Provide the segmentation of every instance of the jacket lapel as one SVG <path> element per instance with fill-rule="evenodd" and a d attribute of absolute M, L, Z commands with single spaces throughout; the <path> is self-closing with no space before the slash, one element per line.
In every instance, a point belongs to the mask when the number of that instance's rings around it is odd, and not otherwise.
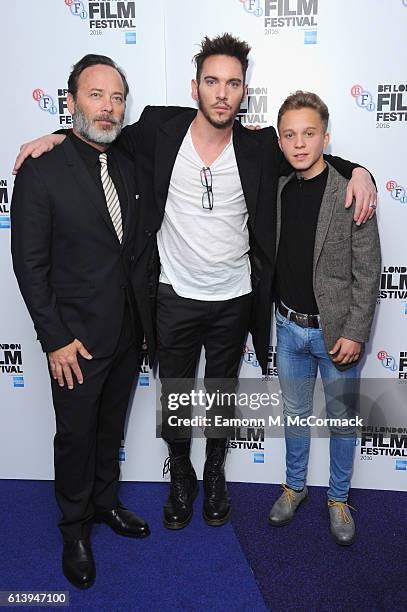
<path fill-rule="evenodd" d="M 154 178 L 154 184 L 156 200 L 161 213 L 163 215 L 167 198 L 171 175 L 179 149 L 191 123 L 196 115 L 196 110 L 192 109 L 175 116 L 158 128 L 155 157 Z"/>
<path fill-rule="evenodd" d="M 85 164 L 69 138 L 66 138 L 62 145 L 67 162 L 72 174 L 73 180 L 76 182 L 86 198 L 95 208 L 114 236 L 118 240 L 117 235 L 113 226 L 107 207 L 106 202 L 101 196 L 100 192 L 88 171 Z"/>
<path fill-rule="evenodd" d="M 313 269 L 314 275 L 319 258 L 325 241 L 338 195 L 338 175 L 334 169 L 328 164 L 328 174 L 327 181 L 319 213 L 317 226 L 316 230 L 314 252 Z"/>
<path fill-rule="evenodd" d="M 263 148 L 261 142 L 254 138 L 247 129 L 243 127 L 236 121 L 233 130 L 233 144 L 239 173 L 246 204 L 248 210 L 251 227 L 254 228 L 257 200 L 261 174 Z"/>
<path fill-rule="evenodd" d="M 136 199 L 135 187 L 133 178 L 134 177 L 130 178 L 127 173 L 123 173 L 121 167 L 120 161 L 121 160 L 117 159 L 117 167 L 121 177 L 125 190 L 127 201 L 126 215 L 126 219 L 124 224 L 123 231 L 122 247 L 124 246 L 129 236 L 131 228 L 133 227 L 133 223 L 137 222 L 137 217 L 135 209 L 137 205 Z M 133 174 L 135 173 L 135 169 L 133 169 Z"/>

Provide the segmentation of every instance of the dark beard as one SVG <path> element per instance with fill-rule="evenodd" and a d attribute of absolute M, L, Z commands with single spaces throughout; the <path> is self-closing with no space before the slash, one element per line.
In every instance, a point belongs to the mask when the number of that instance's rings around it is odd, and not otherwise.
<path fill-rule="evenodd" d="M 236 116 L 239 109 L 237 109 L 236 113 L 232 115 L 230 119 L 226 122 L 218 122 L 211 118 L 205 107 L 201 104 L 201 100 L 199 98 L 198 103 L 198 107 L 206 119 L 214 128 L 219 129 L 225 129 L 230 128 L 233 124 Z M 239 106 L 240 109 L 240 103 Z"/>

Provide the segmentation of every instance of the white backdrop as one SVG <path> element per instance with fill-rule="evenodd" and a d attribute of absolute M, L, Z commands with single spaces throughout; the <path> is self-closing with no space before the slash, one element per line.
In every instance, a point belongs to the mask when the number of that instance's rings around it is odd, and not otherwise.
<path fill-rule="evenodd" d="M 363 370 L 363 377 L 394 381 L 391 397 L 381 398 L 383 411 L 390 407 L 385 434 L 359 439 L 352 485 L 369 488 L 407 490 L 407 407 L 405 403 L 407 376 L 407 249 L 405 237 L 407 214 L 406 124 L 407 118 L 407 47 L 404 41 L 407 23 L 407 0 L 363 0 L 356 2 L 337 0 L 172 0 L 100 1 L 44 0 L 17 0 L 2 7 L 1 34 L 3 145 L 0 155 L 0 247 L 2 279 L 0 326 L 0 478 L 53 478 L 52 444 L 54 421 L 46 364 L 13 275 L 10 254 L 9 206 L 13 187 L 11 168 L 20 143 L 69 124 L 70 118 L 65 108 L 66 83 L 72 64 L 89 51 L 112 56 L 126 71 L 131 91 L 126 121 L 135 122 L 145 104 L 191 105 L 190 80 L 195 75 L 191 59 L 205 33 L 211 36 L 228 31 L 248 41 L 252 45 L 251 64 L 248 75 L 249 99 L 242 106 L 241 121 L 245 123 L 275 124 L 278 108 L 286 95 L 299 88 L 317 92 L 328 104 L 331 114 L 331 151 L 368 167 L 375 176 L 379 193 L 378 217 L 382 241 L 383 273 L 374 327 Z M 129 418 L 125 445 L 122 450 L 122 477 L 127 480 L 159 480 L 167 448 L 155 435 L 156 380 L 144 363 Z M 284 444 L 281 438 L 255 442 L 242 430 L 227 462 L 228 478 L 235 481 L 276 482 L 284 481 Z M 327 439 L 313 439 L 309 473 L 309 484 L 326 485 L 328 477 Z M 249 338 L 240 375 L 261 378 Z M 193 457 L 198 469 L 202 470 L 203 440 L 196 439 L 193 445 Z M 270 350 L 270 377 L 275 379 L 274 338 Z"/>

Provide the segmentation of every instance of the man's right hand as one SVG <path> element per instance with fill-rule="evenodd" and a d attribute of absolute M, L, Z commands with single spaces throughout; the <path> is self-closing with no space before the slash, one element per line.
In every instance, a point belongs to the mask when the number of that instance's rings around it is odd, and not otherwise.
<path fill-rule="evenodd" d="M 28 156 L 35 158 L 39 157 L 44 153 L 51 151 L 55 146 L 60 144 L 65 140 L 66 136 L 61 134 L 49 134 L 24 144 L 20 147 L 20 151 L 16 159 L 12 173 L 15 176 L 25 160 Z"/>
<path fill-rule="evenodd" d="M 64 385 L 64 378 L 65 378 L 68 388 L 72 390 L 74 386 L 73 377 L 74 373 L 79 384 L 83 384 L 83 376 L 77 360 L 77 353 L 78 353 L 87 360 L 92 360 L 92 355 L 90 355 L 84 346 L 79 340 L 75 339 L 73 342 L 55 351 L 48 353 L 48 357 L 53 378 L 58 381 L 58 383 L 62 388 Z"/>

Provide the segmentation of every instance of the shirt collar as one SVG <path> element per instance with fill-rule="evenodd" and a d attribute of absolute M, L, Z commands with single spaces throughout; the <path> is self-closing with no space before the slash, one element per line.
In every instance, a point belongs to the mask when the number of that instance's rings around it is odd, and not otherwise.
<path fill-rule="evenodd" d="M 99 163 L 99 159 L 100 151 L 99 151 L 91 145 L 75 135 L 72 131 L 70 137 L 72 142 L 84 161 L 89 166 L 97 166 Z"/>
<path fill-rule="evenodd" d="M 292 180 L 302 181 L 305 183 L 303 184 L 313 185 L 317 184 L 321 182 L 322 183 L 326 178 L 328 174 L 328 166 L 326 163 L 324 170 L 317 175 L 309 179 L 306 179 L 294 173 Z"/>

